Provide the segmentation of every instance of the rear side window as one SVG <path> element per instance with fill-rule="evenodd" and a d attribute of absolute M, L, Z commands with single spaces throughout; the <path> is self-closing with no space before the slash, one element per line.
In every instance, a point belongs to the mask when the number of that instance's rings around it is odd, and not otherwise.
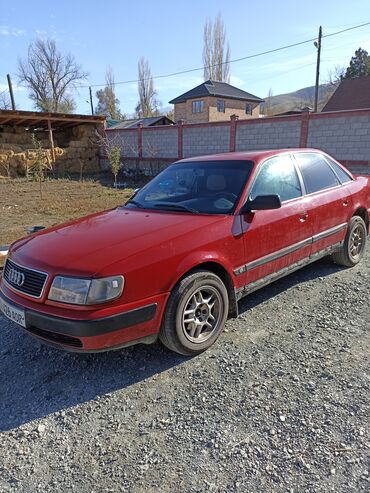
<path fill-rule="evenodd" d="M 340 166 L 339 166 L 337 162 L 332 159 L 328 156 L 325 156 L 325 159 L 328 161 L 338 177 L 342 184 L 350 182 L 352 179 L 348 173 Z"/>
<path fill-rule="evenodd" d="M 325 160 L 323 156 L 317 153 L 296 153 L 295 157 L 301 171 L 304 181 L 307 194 L 334 187 L 339 185 L 340 183 L 338 179 L 333 171 Z"/>
<path fill-rule="evenodd" d="M 283 155 L 281 156 L 277 156 L 267 160 L 262 166 L 252 187 L 250 198 L 252 201 L 257 195 L 275 194 L 279 195 L 281 202 L 302 196 L 302 192 L 298 176 L 291 158 L 289 155 Z"/>

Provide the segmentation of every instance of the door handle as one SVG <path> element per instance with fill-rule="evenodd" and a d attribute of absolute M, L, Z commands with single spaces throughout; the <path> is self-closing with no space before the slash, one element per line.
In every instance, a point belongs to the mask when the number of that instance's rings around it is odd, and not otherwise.
<path fill-rule="evenodd" d="M 342 201 L 344 202 L 342 203 L 344 207 L 348 206 L 349 202 L 349 201 L 350 200 L 346 199 Z"/>
<path fill-rule="evenodd" d="M 302 222 L 305 222 L 308 218 L 308 212 L 306 211 L 302 211 L 304 212 L 301 212 L 299 216 L 299 220 Z"/>

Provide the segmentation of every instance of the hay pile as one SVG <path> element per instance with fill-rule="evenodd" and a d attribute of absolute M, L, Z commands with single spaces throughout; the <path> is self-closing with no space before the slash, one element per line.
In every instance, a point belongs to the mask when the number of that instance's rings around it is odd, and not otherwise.
<path fill-rule="evenodd" d="M 46 132 L 43 132 L 37 135 L 43 148 L 45 157 L 45 167 L 61 177 L 65 173 L 95 172 L 100 171 L 99 158 L 99 151 L 96 141 L 95 128 L 91 125 L 80 125 L 75 127 L 64 129 L 59 129 L 54 132 L 54 158 Z M 3 130 L 0 134 L 0 176 L 15 177 L 28 175 L 34 167 L 36 162 L 36 156 L 35 149 L 32 148 L 30 133 L 23 127 L 10 127 L 4 126 Z"/>

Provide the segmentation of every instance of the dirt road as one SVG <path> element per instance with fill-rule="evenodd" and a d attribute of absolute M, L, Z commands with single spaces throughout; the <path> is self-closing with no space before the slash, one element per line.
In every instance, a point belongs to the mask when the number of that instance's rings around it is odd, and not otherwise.
<path fill-rule="evenodd" d="M 258 292 L 241 302 L 241 317 L 228 322 L 226 331 L 212 349 L 195 358 L 184 358 L 169 352 L 159 345 L 133 347 L 118 352 L 81 356 L 43 347 L 0 317 L 0 492 L 44 492 L 156 492 L 329 493 L 366 492 L 370 490 L 369 441 L 370 255 L 369 248 L 366 257 L 355 269 L 343 269 L 324 259 Z"/>

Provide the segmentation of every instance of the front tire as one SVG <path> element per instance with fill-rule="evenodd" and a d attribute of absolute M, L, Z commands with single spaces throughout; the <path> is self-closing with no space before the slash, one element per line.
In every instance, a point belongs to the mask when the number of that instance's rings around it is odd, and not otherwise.
<path fill-rule="evenodd" d="M 352 267 L 358 264 L 362 258 L 365 252 L 367 239 L 367 229 L 364 220 L 358 216 L 354 216 L 350 221 L 345 239 L 343 245 L 340 250 L 332 255 L 334 262 L 342 266 Z"/>
<path fill-rule="evenodd" d="M 201 353 L 207 349 L 217 340 L 223 329 L 227 318 L 229 307 L 229 300 L 227 290 L 221 279 L 212 272 L 199 270 L 188 275 L 179 282 L 172 292 L 168 301 L 159 336 L 162 343 L 168 348 L 180 354 L 189 356 Z"/>

